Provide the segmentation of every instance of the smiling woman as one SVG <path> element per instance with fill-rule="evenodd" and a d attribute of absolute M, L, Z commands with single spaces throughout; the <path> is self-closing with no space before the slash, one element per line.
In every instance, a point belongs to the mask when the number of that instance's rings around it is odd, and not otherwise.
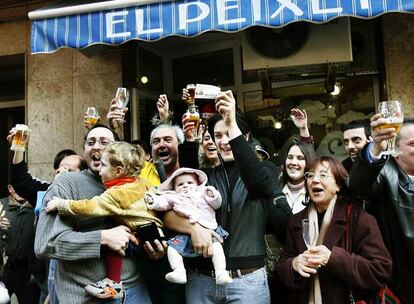
<path fill-rule="evenodd" d="M 296 291 L 289 294 L 289 303 L 350 303 L 350 285 L 354 291 L 358 290 L 358 294 L 364 294 L 364 298 L 358 298 L 354 301 L 361 300 L 368 301 L 376 290 L 384 287 L 391 273 L 391 260 L 383 242 L 379 229 L 374 218 L 360 208 L 349 203 L 347 196 L 346 180 L 348 176 L 347 172 L 339 161 L 330 157 L 322 157 L 314 160 L 310 166 L 309 172 L 305 173 L 307 190 L 310 198 L 309 204 L 306 209 L 293 216 L 288 227 L 288 239 L 279 263 L 279 273 L 284 284 Z M 309 229 L 304 236 L 302 232 L 304 220 L 309 222 Z M 309 244 L 305 246 L 304 238 L 309 239 Z M 352 225 L 346 223 L 352 218 Z M 353 244 L 351 249 L 346 243 Z"/>

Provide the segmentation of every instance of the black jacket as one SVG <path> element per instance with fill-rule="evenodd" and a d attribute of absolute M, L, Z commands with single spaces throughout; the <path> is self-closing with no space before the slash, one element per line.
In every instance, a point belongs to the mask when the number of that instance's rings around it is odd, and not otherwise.
<path fill-rule="evenodd" d="M 231 146 L 235 161 L 213 168 L 204 169 L 209 179 L 208 183 L 216 188 L 221 194 L 223 199 L 221 208 L 216 211 L 216 217 L 219 224 L 230 233 L 224 244 L 227 263 L 227 269 L 259 268 L 264 266 L 264 237 L 268 215 L 267 208 L 271 206 L 272 199 L 277 189 L 277 177 L 275 164 L 267 161 L 260 162 L 253 150 L 242 135 L 230 141 Z M 180 166 L 191 166 L 188 160 L 194 160 L 194 144 L 185 142 L 180 149 Z M 286 226 L 289 214 L 278 213 Z M 202 264 L 209 259 L 203 259 Z M 285 199 L 282 194 L 281 200 Z"/>
<path fill-rule="evenodd" d="M 19 195 L 27 200 L 32 206 L 36 206 L 37 194 L 38 191 L 46 191 L 50 185 L 50 183 L 43 181 L 41 181 L 33 177 L 28 171 L 27 164 L 23 161 L 18 164 L 11 164 L 11 184 L 15 190 Z"/>
<path fill-rule="evenodd" d="M 361 152 L 359 157 L 352 168 L 350 180 L 350 186 L 351 190 L 354 194 L 361 195 L 370 198 L 371 204 L 369 211 L 374 214 L 377 220 L 383 236 L 385 244 L 393 259 L 393 272 L 389 286 L 397 295 L 403 303 L 414 303 L 414 290 L 412 282 L 412 278 L 414 271 L 414 184 L 409 177 L 398 165 L 393 158 L 372 163 L 362 157 L 366 154 L 367 145 Z"/>

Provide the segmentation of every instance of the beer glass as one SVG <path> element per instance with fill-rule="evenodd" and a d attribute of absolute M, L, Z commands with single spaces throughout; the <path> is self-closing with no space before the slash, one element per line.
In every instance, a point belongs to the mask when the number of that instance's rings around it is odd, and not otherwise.
<path fill-rule="evenodd" d="M 129 92 L 127 88 L 120 87 L 118 88 L 117 89 L 115 98 L 116 102 L 116 103 L 120 108 L 121 112 L 124 112 L 125 109 L 128 104 L 129 100 Z M 120 120 L 122 119 L 118 119 L 116 120 Z M 122 121 L 123 122 L 124 122 L 123 118 Z"/>
<path fill-rule="evenodd" d="M 92 126 L 96 124 L 100 117 L 99 116 L 97 109 L 94 107 L 88 107 L 86 111 L 85 122 L 90 125 Z"/>
<path fill-rule="evenodd" d="M 191 102 L 193 104 L 195 103 L 195 99 L 196 87 L 194 84 L 188 84 L 186 88 L 190 96 Z"/>
<path fill-rule="evenodd" d="M 16 133 L 13 138 L 11 148 L 9 148 L 13 151 L 20 151 L 24 152 L 26 150 L 26 146 L 28 141 L 29 135 L 31 131 L 28 127 L 27 125 L 21 124 L 17 124 L 15 127 Z"/>
<path fill-rule="evenodd" d="M 187 110 L 187 113 L 186 113 L 188 116 L 190 121 L 194 123 L 195 131 L 195 135 L 197 140 L 200 140 L 199 128 L 201 120 L 200 115 L 198 111 L 198 107 L 195 105 L 190 105 Z"/>
<path fill-rule="evenodd" d="M 386 119 L 386 122 L 378 127 L 379 129 L 390 128 L 395 128 L 397 136 L 402 126 L 403 120 L 403 111 L 401 102 L 397 100 L 393 100 L 391 101 L 384 101 L 379 103 L 378 111 L 382 117 Z M 395 137 L 387 140 L 387 148 L 382 154 L 395 156 L 399 154 L 395 147 Z"/>

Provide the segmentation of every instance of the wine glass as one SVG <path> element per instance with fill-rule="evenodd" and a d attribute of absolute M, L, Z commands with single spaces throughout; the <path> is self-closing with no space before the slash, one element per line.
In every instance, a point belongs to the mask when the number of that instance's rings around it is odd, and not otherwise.
<path fill-rule="evenodd" d="M 121 112 L 124 112 L 125 109 L 128 104 L 129 100 L 129 92 L 127 88 L 120 87 L 118 88 L 117 89 L 115 98 L 116 102 L 116 103 L 120 108 Z"/>
<path fill-rule="evenodd" d="M 100 117 L 96 108 L 94 107 L 88 107 L 86 111 L 85 119 L 85 123 L 91 125 L 91 126 L 96 124 Z"/>
<path fill-rule="evenodd" d="M 302 233 L 303 239 L 307 248 L 309 248 L 311 247 L 311 243 L 309 231 L 310 229 L 310 224 L 309 219 L 303 219 L 302 222 Z"/>
<path fill-rule="evenodd" d="M 379 129 L 390 128 L 394 128 L 397 136 L 402 126 L 403 120 L 403 111 L 401 102 L 397 100 L 392 100 L 390 101 L 383 101 L 379 103 L 378 110 L 382 117 L 386 119 L 386 122 L 378 127 Z M 395 145 L 395 141 L 396 137 L 390 138 L 392 139 L 387 139 L 387 148 L 383 152 L 383 154 L 388 155 L 397 156 L 400 152 L 396 150 Z"/>

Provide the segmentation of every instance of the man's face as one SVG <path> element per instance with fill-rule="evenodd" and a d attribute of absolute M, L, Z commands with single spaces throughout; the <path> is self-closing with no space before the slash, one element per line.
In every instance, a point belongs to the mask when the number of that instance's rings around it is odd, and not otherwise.
<path fill-rule="evenodd" d="M 214 133 L 215 143 L 218 150 L 218 151 L 223 159 L 224 162 L 229 162 L 234 160 L 234 158 L 231 147 L 229 143 L 229 140 L 228 131 L 223 120 L 220 120 L 215 124 L 214 129 Z"/>
<path fill-rule="evenodd" d="M 171 171 L 178 167 L 178 141 L 175 130 L 171 128 L 161 128 L 154 133 L 152 144 L 152 158 L 155 160 L 161 159 L 167 172 L 167 174 L 172 172 Z"/>
<path fill-rule="evenodd" d="M 414 175 L 414 125 L 410 124 L 402 127 L 400 133 L 400 138 L 396 145 L 397 149 L 400 153 L 395 159 L 400 167 L 409 175 Z"/>
<path fill-rule="evenodd" d="M 99 170 L 98 170 L 100 163 L 101 154 L 105 147 L 114 142 L 114 138 L 113 133 L 108 129 L 99 127 L 90 131 L 87 136 L 86 140 L 84 144 L 84 158 L 87 163 L 90 170 L 95 174 L 99 174 Z"/>
<path fill-rule="evenodd" d="M 368 139 L 365 134 L 364 128 L 360 128 L 350 129 L 343 132 L 343 138 L 346 151 L 353 161 L 357 158 L 359 152 L 365 145 L 368 141 Z"/>

